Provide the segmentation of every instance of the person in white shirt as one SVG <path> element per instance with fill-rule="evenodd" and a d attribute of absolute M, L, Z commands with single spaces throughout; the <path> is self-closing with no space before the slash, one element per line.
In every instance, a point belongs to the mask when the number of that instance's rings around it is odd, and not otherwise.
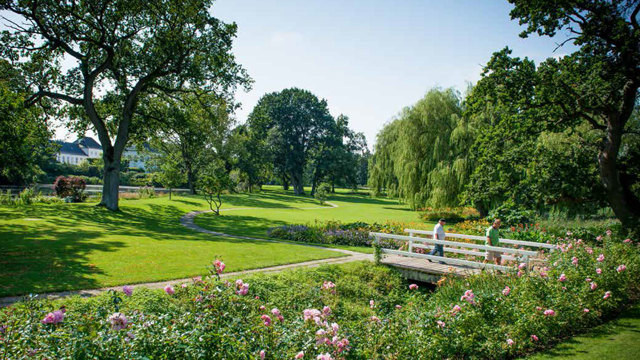
<path fill-rule="evenodd" d="M 433 237 L 433 239 L 440 240 L 444 240 L 446 235 L 445 234 L 444 227 L 443 227 L 446 223 L 445 219 L 440 219 L 436 225 L 435 226 L 433 232 L 434 232 Z M 443 245 L 439 244 L 435 244 L 434 248 L 432 250 L 428 255 L 435 255 L 444 256 L 444 254 Z M 439 263 L 443 264 L 443 262 Z"/>

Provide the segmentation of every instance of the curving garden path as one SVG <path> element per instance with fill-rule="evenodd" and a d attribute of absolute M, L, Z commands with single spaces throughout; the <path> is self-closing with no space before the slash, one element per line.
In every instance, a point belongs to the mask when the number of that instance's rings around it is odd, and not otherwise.
<path fill-rule="evenodd" d="M 183 215 L 180 219 L 180 224 L 192 230 L 203 233 L 231 238 L 248 240 L 270 242 L 312 247 L 319 248 L 329 251 L 334 251 L 346 255 L 338 258 L 330 258 L 275 266 L 227 273 L 223 274 L 222 277 L 234 277 L 259 272 L 264 273 L 279 272 L 288 269 L 304 267 L 313 267 L 328 264 L 337 264 L 356 261 L 368 260 L 372 261 L 374 257 L 370 254 L 366 254 L 343 249 L 330 248 L 316 245 L 306 244 L 293 244 L 290 242 L 236 235 L 213 231 L 200 227 L 194 223 L 195 217 L 201 214 L 211 212 L 211 210 L 206 211 L 193 211 Z M 41 294 L 37 296 L 41 298 L 56 299 L 74 295 L 78 295 L 84 297 L 91 297 L 110 290 L 121 290 L 123 286 L 114 286 L 104 288 L 56 292 Z M 167 285 L 178 285 L 193 280 L 190 278 L 183 278 L 172 280 L 134 284 L 134 288 L 142 287 L 154 289 L 159 289 L 163 288 Z M 8 306 L 23 299 L 23 296 L 12 296 L 0 298 L 0 307 Z M 220 211 L 231 211 L 251 209 L 257 209 L 255 208 L 245 207 L 247 208 L 237 208 L 223 209 Z M 323 209 L 328 207 L 308 207 L 306 208 L 297 208 L 301 210 Z M 330 207 L 338 207 L 338 205 L 328 202 Z"/>

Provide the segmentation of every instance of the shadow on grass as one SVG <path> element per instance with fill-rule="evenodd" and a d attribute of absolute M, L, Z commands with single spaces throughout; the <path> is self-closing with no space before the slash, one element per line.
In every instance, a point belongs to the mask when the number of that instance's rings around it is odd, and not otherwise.
<path fill-rule="evenodd" d="M 19 225 L 4 225 L 0 226 L 0 233 L 4 235 L 0 241 L 0 296 L 15 295 L 72 288 L 94 288 L 99 285 L 91 276 L 104 273 L 99 267 L 89 263 L 88 255 L 93 252 L 112 252 L 123 246 L 122 242 L 115 241 L 103 242 L 96 242 L 96 238 L 102 237 L 102 231 L 75 231 L 69 228 L 55 229 L 48 227 L 35 229 L 29 226 Z"/>

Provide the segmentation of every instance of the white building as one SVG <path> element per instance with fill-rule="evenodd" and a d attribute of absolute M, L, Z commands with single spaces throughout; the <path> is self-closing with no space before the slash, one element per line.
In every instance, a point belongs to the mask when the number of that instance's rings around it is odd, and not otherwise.
<path fill-rule="evenodd" d="M 100 158 L 102 155 L 102 147 L 97 141 L 90 137 L 84 137 L 73 142 L 54 141 L 61 146 L 59 152 L 55 157 L 58 162 L 77 165 L 90 158 Z M 145 163 L 148 159 L 147 155 L 139 154 L 135 146 L 131 146 L 126 148 L 123 154 L 123 158 L 129 161 L 129 167 L 136 168 L 145 169 Z M 152 151 L 146 143 L 145 145 L 145 149 Z"/>
<path fill-rule="evenodd" d="M 90 158 L 98 158 L 102 156 L 102 149 L 99 143 L 97 143 L 93 138 L 85 137 L 72 142 L 68 142 L 56 141 L 57 144 L 61 145 L 59 152 L 55 155 L 58 162 L 76 165 L 80 164 L 81 162 Z"/>

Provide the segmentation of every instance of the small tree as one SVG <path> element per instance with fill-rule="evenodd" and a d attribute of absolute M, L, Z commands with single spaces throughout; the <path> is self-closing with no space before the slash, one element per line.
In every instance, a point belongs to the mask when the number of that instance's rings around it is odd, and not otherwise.
<path fill-rule="evenodd" d="M 230 179 L 228 174 L 221 161 L 214 161 L 206 166 L 202 171 L 200 178 L 198 180 L 199 187 L 205 199 L 208 203 L 210 208 L 216 215 L 220 215 L 220 208 L 222 204 L 221 193 L 230 187 Z"/>
<path fill-rule="evenodd" d="M 164 187 L 169 189 L 169 198 L 171 201 L 172 195 L 172 188 L 175 188 L 185 183 L 186 181 L 186 177 L 185 173 L 182 168 L 179 160 L 169 155 L 165 161 L 160 165 L 159 169 L 158 180 Z"/>
<path fill-rule="evenodd" d="M 322 205 L 326 202 L 328 195 L 331 190 L 331 185 L 327 183 L 321 183 L 316 190 L 314 196 L 320 203 Z"/>

